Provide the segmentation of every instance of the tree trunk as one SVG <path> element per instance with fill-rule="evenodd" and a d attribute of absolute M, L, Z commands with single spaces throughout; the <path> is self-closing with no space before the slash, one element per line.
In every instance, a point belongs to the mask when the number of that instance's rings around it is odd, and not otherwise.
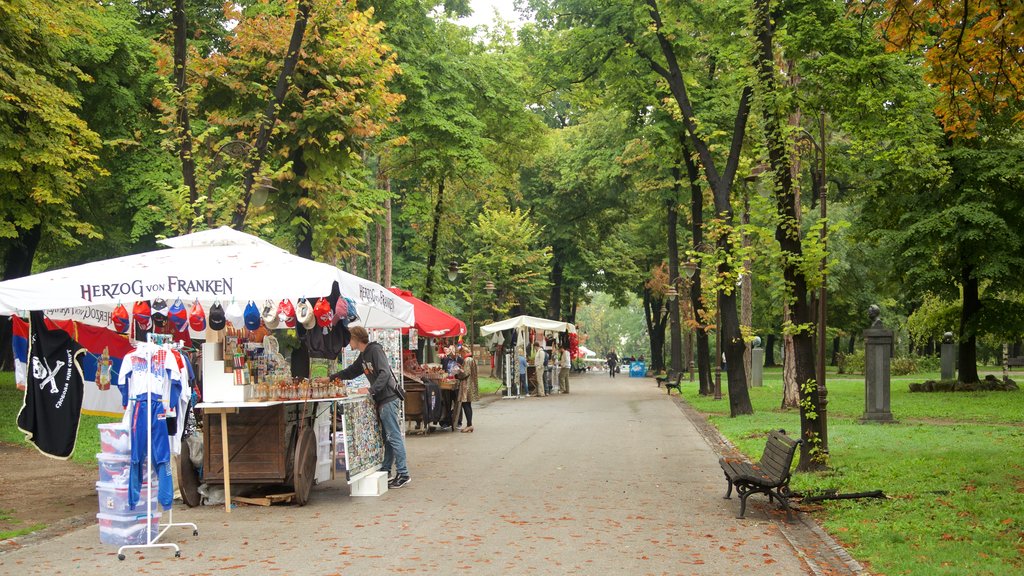
<path fill-rule="evenodd" d="M 765 360 L 764 367 L 776 367 L 777 365 L 775 358 L 776 335 L 772 333 L 769 333 L 766 338 L 765 351 Z"/>
<path fill-rule="evenodd" d="M 787 137 L 780 123 L 773 38 L 774 32 L 770 0 L 755 0 L 756 67 L 761 100 L 761 108 L 769 160 L 773 173 L 773 188 L 779 220 L 775 235 L 782 251 L 788 255 L 783 269 L 785 284 L 791 291 L 793 324 L 803 329 L 793 334 L 793 356 L 796 379 L 800 389 L 801 436 L 803 440 L 798 468 L 802 471 L 825 469 L 828 455 L 823 451 L 822 444 L 826 435 L 815 374 L 813 339 L 808 327 L 812 326 L 812 316 L 808 301 L 807 279 L 800 267 L 802 252 L 800 221 L 796 216 L 799 212 L 793 194 L 791 168 L 787 150 Z"/>
<path fill-rule="evenodd" d="M 649 289 L 645 288 L 643 294 L 644 314 L 649 336 L 651 359 L 651 369 L 655 372 L 660 372 L 664 371 L 664 353 L 665 323 L 663 315 L 660 313 L 661 301 L 655 301 L 651 296 Z"/>
<path fill-rule="evenodd" d="M 385 188 L 389 195 L 385 202 L 385 228 L 384 251 L 385 262 L 384 267 L 384 286 L 389 288 L 392 284 L 393 250 L 392 204 L 390 196 L 391 192 L 391 182 L 389 176 L 385 176 Z"/>
<path fill-rule="evenodd" d="M 741 326 L 749 330 L 752 325 L 752 277 L 751 273 L 752 263 L 748 257 L 743 261 L 743 272 L 741 286 L 741 316 L 740 320 Z M 745 370 L 746 386 L 752 388 L 752 342 L 744 342 L 743 363 Z M 750 212 L 749 195 L 746 185 L 743 185 L 743 208 L 742 223 L 746 226 L 750 224 Z M 751 239 L 745 231 L 742 235 L 742 246 L 747 249 L 751 244 Z"/>
<path fill-rule="evenodd" d="M 374 270 L 376 283 L 381 284 L 382 280 L 382 226 L 378 221 L 375 225 L 376 248 Z"/>
<path fill-rule="evenodd" d="M 978 316 L 981 310 L 981 303 L 979 297 L 979 284 L 977 279 L 974 275 L 972 266 L 966 265 L 961 268 L 961 283 L 963 294 L 963 301 L 960 321 L 958 350 L 959 366 L 958 380 L 965 383 L 973 383 L 979 381 L 977 365 L 977 336 Z"/>
<path fill-rule="evenodd" d="M 856 341 L 856 335 L 851 334 L 849 341 L 847 353 L 852 355 L 855 351 Z"/>
<path fill-rule="evenodd" d="M 2 273 L 2 280 L 10 280 L 27 276 L 31 274 L 34 257 L 41 240 L 42 226 L 38 224 L 26 230 L 15 240 L 11 243 L 6 251 Z M 10 316 L 0 315 L 0 370 L 13 370 L 12 323 Z"/>
<path fill-rule="evenodd" d="M 272 99 L 267 102 L 257 136 L 254 149 L 247 161 L 243 179 L 243 196 L 235 211 L 232 220 L 232 228 L 242 231 L 252 195 L 252 188 L 266 154 L 273 127 L 276 123 L 286 94 L 292 80 L 299 56 L 311 6 L 311 0 L 298 0 L 296 16 L 288 48 L 281 71 L 279 73 Z"/>
<path fill-rule="evenodd" d="M 550 273 L 551 289 L 547 308 L 548 318 L 556 320 L 560 319 L 562 304 L 563 265 L 559 258 L 561 252 L 556 250 L 553 256 L 551 264 L 552 268 Z"/>
<path fill-rule="evenodd" d="M 838 356 L 840 352 L 840 345 L 841 345 L 839 336 L 835 336 L 833 339 L 833 344 L 830 363 L 833 367 L 837 365 Z"/>
<path fill-rule="evenodd" d="M 701 395 L 709 395 L 713 393 L 712 373 L 710 361 L 710 348 L 709 339 L 704 318 L 705 310 L 702 299 L 702 272 L 698 269 L 695 273 L 690 284 L 689 295 L 695 323 L 700 327 L 695 329 L 695 336 L 697 347 L 698 390 Z M 690 183 L 691 197 L 691 233 L 694 252 L 703 244 L 703 208 L 704 200 L 703 191 L 700 184 L 700 175 L 696 164 L 691 156 L 685 139 L 681 139 L 684 163 Z"/>
<path fill-rule="evenodd" d="M 296 255 L 313 260 L 313 232 L 312 215 L 304 202 L 299 202 L 297 212 L 298 219 L 304 223 L 300 228 L 298 232 Z M 298 189 L 298 195 L 300 199 L 308 198 L 310 192 L 301 184 L 307 173 L 307 166 L 304 161 L 303 147 L 296 147 L 291 154 L 291 160 L 295 177 L 294 181 Z M 308 352 L 305 357 L 308 359 Z"/>
<path fill-rule="evenodd" d="M 199 207 L 190 119 L 186 95 L 187 83 L 187 19 L 185 11 L 185 0 L 175 0 L 173 12 L 174 32 L 174 50 L 173 54 L 175 78 L 175 90 L 178 98 L 177 109 L 177 129 L 179 156 L 181 163 L 183 182 L 188 187 L 191 216 L 186 225 L 187 232 L 192 232 L 194 224 L 200 219 L 202 213 Z"/>
<path fill-rule="evenodd" d="M 713 193 L 716 216 L 724 220 L 726 226 L 731 226 L 733 216 L 730 201 L 731 190 L 739 163 L 746 126 L 750 111 L 749 101 L 753 90 L 748 86 L 743 86 L 734 122 L 732 138 L 724 168 L 720 172 L 711 149 L 702 138 L 674 47 L 671 41 L 664 31 L 657 0 L 646 0 L 661 53 L 667 65 L 663 66 L 641 51 L 641 56 L 647 60 L 653 70 L 665 79 L 680 111 L 688 139 L 682 138 L 684 144 L 688 142 L 697 153 L 708 183 Z M 722 314 L 722 330 L 729 367 L 729 387 L 731 415 L 752 413 L 744 375 L 745 371 L 742 362 L 742 341 L 740 337 L 735 297 L 731 295 L 723 299 L 722 305 L 732 309 Z M 718 245 L 729 255 L 735 254 L 735 247 L 724 238 Z M 719 267 L 718 273 L 730 271 L 727 263 L 723 262 Z M 687 162 L 692 162 L 684 145 L 683 151 Z M 695 182 L 691 175 L 691 185 Z"/>
<path fill-rule="evenodd" d="M 672 167 L 672 173 L 674 178 L 673 191 L 673 198 L 666 202 L 667 226 L 668 266 L 669 280 L 674 288 L 679 278 L 678 226 L 678 210 L 679 182 L 681 178 L 681 174 L 678 168 Z M 677 301 L 670 300 L 668 304 L 670 308 L 670 348 L 671 370 L 676 373 L 683 372 L 682 359 L 682 342 L 680 316 L 680 308 Z"/>
<path fill-rule="evenodd" d="M 443 204 L 445 184 L 444 178 L 441 178 L 438 184 L 438 193 L 434 208 L 433 221 L 433 227 L 428 252 L 428 257 L 424 292 L 422 300 L 428 303 L 431 301 L 434 279 L 434 270 L 436 266 L 438 241 L 441 222 L 444 204 Z"/>

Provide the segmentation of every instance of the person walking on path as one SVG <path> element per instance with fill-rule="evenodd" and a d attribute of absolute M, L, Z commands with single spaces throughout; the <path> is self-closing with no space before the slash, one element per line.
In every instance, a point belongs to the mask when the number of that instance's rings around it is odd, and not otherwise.
<path fill-rule="evenodd" d="M 466 427 L 461 430 L 464 433 L 471 433 L 474 431 L 472 402 L 479 400 L 479 388 L 477 364 L 474 358 L 467 349 L 462 363 L 461 370 L 455 377 L 459 381 L 458 400 L 466 420 Z M 461 426 L 461 414 L 458 423 Z"/>
<path fill-rule="evenodd" d="M 614 349 L 611 349 L 606 358 L 606 360 L 609 370 L 609 374 L 611 378 L 615 377 L 616 369 L 617 371 L 618 358 Z"/>
<path fill-rule="evenodd" d="M 569 350 L 565 348 L 559 348 L 559 364 L 560 368 L 558 380 L 560 393 L 569 394 L 569 375 L 571 368 L 571 356 Z"/>
<path fill-rule="evenodd" d="M 545 359 L 545 353 L 540 343 L 535 341 L 534 346 L 534 355 L 535 383 L 537 392 L 537 396 L 546 396 L 549 388 L 543 380 L 543 376 Z"/>
<path fill-rule="evenodd" d="M 386 354 L 379 343 L 369 341 L 368 334 L 365 328 L 358 326 L 350 328 L 350 347 L 359 352 L 359 356 L 350 366 L 332 375 L 331 379 L 350 380 L 360 375 L 365 375 L 370 384 L 370 392 L 377 408 L 385 443 L 384 457 L 382 469 L 390 475 L 393 464 L 397 474 L 388 482 L 389 488 L 401 488 L 411 481 L 407 465 L 406 450 L 401 428 L 402 413 L 400 400 L 404 400 L 404 396 L 392 371 Z"/>

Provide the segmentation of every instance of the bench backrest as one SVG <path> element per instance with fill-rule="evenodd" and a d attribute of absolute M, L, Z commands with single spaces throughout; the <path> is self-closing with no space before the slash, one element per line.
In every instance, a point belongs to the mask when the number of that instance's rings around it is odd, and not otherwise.
<path fill-rule="evenodd" d="M 775 481 L 782 483 L 790 477 L 790 469 L 798 446 L 801 442 L 788 437 L 783 430 L 770 432 L 762 457 L 758 464 L 760 469 Z"/>

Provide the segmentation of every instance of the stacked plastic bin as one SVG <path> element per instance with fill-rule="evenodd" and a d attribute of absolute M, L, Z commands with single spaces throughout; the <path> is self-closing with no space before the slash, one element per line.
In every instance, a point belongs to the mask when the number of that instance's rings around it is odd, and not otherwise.
<path fill-rule="evenodd" d="M 157 498 L 157 485 L 153 482 L 151 491 L 147 482 L 142 485 L 140 499 L 134 510 L 130 510 L 128 502 L 130 455 L 129 429 L 119 423 L 98 425 L 102 452 L 97 455 L 99 479 L 96 485 L 99 503 L 98 521 L 100 530 L 100 541 L 105 544 L 120 546 L 147 543 L 147 524 L 152 537 L 157 535 L 161 511 Z M 147 518 L 147 494 L 151 500 L 151 516 Z"/>

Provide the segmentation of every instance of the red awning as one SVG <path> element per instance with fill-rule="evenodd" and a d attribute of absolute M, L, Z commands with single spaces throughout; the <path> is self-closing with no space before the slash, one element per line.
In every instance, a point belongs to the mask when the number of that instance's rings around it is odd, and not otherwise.
<path fill-rule="evenodd" d="M 413 305 L 415 317 L 415 327 L 421 337 L 440 337 L 444 338 L 457 337 L 466 334 L 466 326 L 464 322 L 417 298 L 413 296 L 410 291 L 394 287 L 390 287 L 391 292 Z M 408 332 L 404 328 L 403 333 Z"/>

